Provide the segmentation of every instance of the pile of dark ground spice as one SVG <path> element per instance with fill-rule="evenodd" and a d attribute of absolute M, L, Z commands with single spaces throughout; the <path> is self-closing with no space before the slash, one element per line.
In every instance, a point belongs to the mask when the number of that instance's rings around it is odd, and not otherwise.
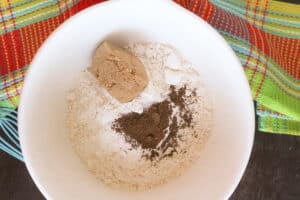
<path fill-rule="evenodd" d="M 148 157 L 152 160 L 155 157 L 159 155 L 158 150 L 166 151 L 169 147 L 173 150 L 166 156 L 172 156 L 176 150 L 178 135 L 178 130 L 183 128 L 190 127 L 193 119 L 192 116 L 192 112 L 187 108 L 186 99 L 192 97 L 186 95 L 186 86 L 179 88 L 178 90 L 172 85 L 167 99 L 161 102 L 152 104 L 152 105 L 141 113 L 132 112 L 124 115 L 114 121 L 112 128 L 118 132 L 124 134 L 127 141 L 131 143 L 133 146 L 140 145 L 144 149 L 150 149 L 152 154 Z M 179 115 L 172 115 L 176 106 L 179 110 Z M 192 96 L 197 95 L 193 91 Z"/>

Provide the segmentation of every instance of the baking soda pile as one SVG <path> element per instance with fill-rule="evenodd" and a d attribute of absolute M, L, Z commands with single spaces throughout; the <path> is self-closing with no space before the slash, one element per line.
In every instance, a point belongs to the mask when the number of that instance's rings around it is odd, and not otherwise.
<path fill-rule="evenodd" d="M 96 177 L 105 183 L 115 188 L 129 190 L 146 190 L 166 182 L 179 175 L 199 157 L 201 148 L 209 136 L 212 125 L 212 111 L 210 101 L 198 73 L 193 68 L 192 64 L 181 57 L 175 49 L 167 45 L 150 43 L 136 43 L 125 47 L 138 57 L 144 63 L 149 80 L 147 87 L 137 98 L 127 103 L 121 103 L 114 99 L 106 90 L 102 88 L 94 77 L 87 71 L 83 71 L 78 78 L 77 83 L 73 89 L 68 95 L 68 102 L 67 123 L 69 130 L 69 137 L 72 145 L 78 155 Z M 163 149 L 161 144 L 169 142 L 168 135 L 171 131 L 165 131 L 166 135 L 159 144 L 149 144 L 151 148 L 146 148 L 138 142 L 131 141 L 123 132 L 125 119 L 130 119 L 130 113 L 140 116 L 152 106 L 167 100 L 172 108 L 170 119 L 176 118 L 176 131 L 171 144 Z M 184 88 L 183 98 L 186 113 L 190 113 L 189 118 L 185 119 L 180 108 L 171 97 L 170 90 L 177 91 Z M 128 115 L 123 121 L 118 119 Z M 172 125 L 172 120 L 168 123 Z"/>

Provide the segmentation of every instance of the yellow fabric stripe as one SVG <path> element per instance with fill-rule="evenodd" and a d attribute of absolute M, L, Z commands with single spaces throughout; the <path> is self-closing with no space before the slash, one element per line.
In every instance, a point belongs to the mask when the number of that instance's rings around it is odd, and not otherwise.
<path fill-rule="evenodd" d="M 299 15 L 300 13 L 300 5 L 296 4 L 287 3 L 285 2 L 281 2 L 272 0 L 268 0 L 270 1 L 269 4 L 269 8 L 268 8 L 269 10 L 281 12 L 286 13 Z"/>

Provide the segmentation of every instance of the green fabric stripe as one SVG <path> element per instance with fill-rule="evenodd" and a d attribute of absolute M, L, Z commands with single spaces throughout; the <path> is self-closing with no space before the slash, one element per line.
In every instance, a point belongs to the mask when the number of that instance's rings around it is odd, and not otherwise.
<path fill-rule="evenodd" d="M 262 75 L 257 71 L 254 73 L 254 69 L 253 71 L 254 68 L 247 68 L 246 73 L 248 73 L 248 71 L 251 71 L 251 75 L 253 75 L 254 74 L 254 75 L 252 79 L 251 86 L 253 92 L 252 94 L 254 98 L 257 92 L 261 86 L 260 86 L 262 82 L 263 80 L 264 82 L 264 78 L 263 75 Z M 251 76 L 250 78 L 247 80 L 250 80 Z"/>
<path fill-rule="evenodd" d="M 272 59 L 264 54 L 260 54 L 260 56 L 259 58 L 258 53 L 262 53 L 261 51 L 256 49 L 257 48 L 252 47 L 253 49 L 251 56 L 252 59 L 259 59 L 260 63 L 268 66 L 268 71 L 267 73 L 272 75 L 272 77 L 276 77 L 280 83 L 280 85 L 287 85 L 285 86 L 294 89 L 292 90 L 299 91 L 300 89 L 300 80 L 292 76 L 282 68 L 278 66 L 276 62 Z M 249 54 L 249 52 L 245 53 L 247 51 L 241 51 L 241 49 L 234 44 L 232 44 L 232 48 L 236 51 L 236 53 L 244 58 L 243 56 L 248 56 Z"/>
<path fill-rule="evenodd" d="M 13 8 L 13 13 L 15 18 L 25 15 L 29 15 L 27 14 L 34 12 L 38 12 L 38 10 L 43 9 L 43 8 L 51 6 L 56 5 L 57 2 L 55 1 L 46 1 L 42 2 L 39 0 L 35 1 L 33 1 L 29 3 L 23 5 L 15 8 Z M 4 16 L 4 20 L 11 19 L 11 15 L 6 15 L 8 16 Z"/>
<path fill-rule="evenodd" d="M 0 11 L 6 10 L 7 9 L 12 8 L 23 5 L 24 4 L 28 3 L 33 0 L 23 0 L 21 1 L 21 0 L 12 4 L 10 5 L 12 6 L 0 6 Z"/>
<path fill-rule="evenodd" d="M 268 64 L 268 68 L 277 78 L 282 80 L 282 82 L 291 86 L 294 87 L 295 91 L 300 89 L 300 79 L 296 79 L 296 78 L 292 76 L 276 63 L 272 58 L 268 56 L 262 51 L 258 49 L 254 46 L 252 46 L 252 52 L 251 57 L 258 59 L 259 56 L 261 62 L 265 64 L 267 63 Z M 231 46 L 236 52 L 247 56 L 251 52 L 249 51 L 250 45 L 250 44 L 245 42 L 242 40 L 231 35 L 227 33 L 225 34 L 222 32 L 223 37 L 229 42 Z"/>
<path fill-rule="evenodd" d="M 26 15 L 21 16 L 15 19 L 15 22 L 16 26 L 18 29 L 31 24 L 53 17 L 57 16 L 60 13 L 57 5 L 53 5 L 51 6 L 42 8 L 34 12 L 31 12 Z M 73 6 L 73 5 L 72 1 L 65 6 L 62 9 L 61 7 L 61 12 L 62 12 L 66 11 L 69 7 Z M 8 27 L 7 25 L 7 32 L 10 32 L 14 30 L 14 26 L 12 24 Z M 0 34 L 6 33 L 5 32 L 2 28 L 0 31 Z"/>
<path fill-rule="evenodd" d="M 267 32 L 272 34 L 290 38 L 300 39 L 300 34 L 299 30 L 300 26 L 299 20 L 295 19 L 295 21 L 292 19 L 288 17 L 280 16 L 275 16 L 271 14 L 267 14 L 267 15 L 264 19 L 265 21 L 263 30 Z M 245 7 L 242 9 L 230 3 L 226 3 L 226 1 L 222 1 L 214 0 L 216 6 L 217 6 L 243 19 L 247 19 L 245 17 L 246 12 L 245 11 Z M 256 16 L 256 21 L 261 22 L 263 19 L 263 15 L 258 12 L 257 12 L 255 16 Z M 254 17 L 254 13 L 250 12 L 247 13 L 248 17 L 247 21 L 252 22 L 251 17 L 253 18 Z M 258 27 L 260 27 L 259 24 Z"/>
<path fill-rule="evenodd" d="M 259 59 L 260 63 L 268 66 L 268 75 L 269 73 L 274 77 L 276 77 L 280 83 L 280 85 L 285 85 L 290 88 L 296 91 L 296 92 L 300 90 L 300 80 L 294 77 L 289 74 L 282 68 L 277 65 L 276 62 L 269 57 L 264 54 L 259 50 L 255 49 L 257 48 L 251 47 L 253 48 L 251 56 L 252 59 Z M 245 47 L 238 46 L 237 43 L 232 43 L 231 46 L 240 57 L 241 55 L 242 59 L 240 60 L 245 61 L 244 57 L 249 55 L 249 49 L 245 49 Z M 243 66 L 246 62 L 242 62 Z M 260 53 L 260 56 L 257 55 Z"/>
<path fill-rule="evenodd" d="M 266 77 L 263 84 L 260 95 L 258 96 L 257 101 L 266 107 L 275 110 L 279 111 L 283 114 L 287 115 L 294 118 L 296 120 L 300 120 L 300 107 L 299 100 L 296 99 L 291 96 L 285 95 L 282 89 L 277 86 L 269 77 Z M 256 76 L 262 76 L 261 74 L 257 74 Z"/>
<path fill-rule="evenodd" d="M 253 47 L 251 57 L 257 59 L 259 58 L 261 63 L 258 67 L 261 72 L 263 73 L 264 69 L 265 68 L 261 65 L 262 63 L 268 66 L 268 68 L 267 75 L 277 82 L 280 87 L 284 88 L 288 91 L 289 91 L 300 98 L 300 80 L 299 80 L 295 78 L 290 75 L 280 67 L 269 57 L 268 58 L 268 63 L 267 60 L 266 55 L 261 51 Z M 232 48 L 233 48 L 240 59 L 242 63 L 242 65 L 246 65 L 245 64 L 246 59 L 250 52 L 249 51 L 249 44 L 244 44 L 246 43 L 238 41 L 237 39 L 226 36 L 223 35 L 227 41 L 229 41 L 230 44 Z M 252 64 L 252 67 L 255 67 L 256 63 L 253 63 L 249 62 L 249 64 Z"/>
<path fill-rule="evenodd" d="M 59 9 L 58 11 L 57 5 L 54 6 L 46 7 L 37 11 L 33 13 L 28 14 L 28 15 L 17 18 L 16 23 L 20 26 L 18 27 L 22 27 L 36 22 L 41 21 L 44 19 L 46 19 L 55 16 L 59 14 Z"/>
<path fill-rule="evenodd" d="M 16 109 L 16 106 L 12 105 L 12 103 L 8 100 L 1 100 L 0 103 L 0 108 L 3 107 L 12 108 Z M 17 97 L 13 97 L 12 100 L 14 103 L 18 105 L 19 103 L 19 96 L 15 96 Z"/>
<path fill-rule="evenodd" d="M 278 117 L 289 120 L 293 120 L 293 118 L 289 117 L 290 116 L 279 114 L 281 113 L 275 114 L 277 113 L 272 112 L 272 110 L 266 109 L 263 111 L 259 110 L 259 108 L 257 108 L 256 111 L 258 114 L 258 115 L 263 116 L 272 116 L 277 118 Z"/>
<path fill-rule="evenodd" d="M 271 116 L 278 117 L 286 119 L 294 119 L 289 116 L 285 115 L 284 115 L 275 111 L 273 111 L 269 109 L 265 108 L 265 107 L 258 103 L 256 105 L 256 109 L 257 113 L 261 116 Z"/>
<path fill-rule="evenodd" d="M 238 7 L 245 11 L 246 7 L 246 1 L 244 0 L 229 0 L 223 1 L 225 0 L 209 0 L 212 2 L 216 5 L 218 6 L 221 5 L 225 7 L 225 8 L 231 6 Z M 300 19 L 300 14 L 289 14 L 288 12 L 284 12 L 284 13 L 279 11 L 271 10 L 266 10 L 267 14 L 272 14 L 277 16 L 281 18 L 282 17 L 288 17 L 286 18 L 292 17 Z M 253 13 L 255 8 L 251 7 L 248 7 L 248 11 L 249 9 Z M 257 11 L 262 12 L 263 12 L 263 9 L 259 8 L 256 8 Z"/>
<path fill-rule="evenodd" d="M 296 39 L 300 39 L 300 32 L 298 27 L 298 29 L 296 28 L 283 27 L 284 26 L 276 25 L 272 24 L 272 25 L 265 24 L 264 29 L 264 31 L 271 34 L 276 35 L 283 37 Z"/>
<path fill-rule="evenodd" d="M 274 84 L 275 84 L 279 87 L 288 95 L 292 96 L 297 99 L 300 99 L 300 90 L 294 90 L 288 85 L 282 85 L 278 79 L 272 73 L 268 73 L 268 70 L 266 73 L 266 76 L 270 78 Z M 262 67 L 258 62 L 258 65 L 256 65 L 256 62 L 248 61 L 248 64 L 246 69 L 252 70 L 256 70 L 256 73 L 265 74 L 263 65 Z M 240 55 L 242 54 L 237 53 L 240 58 L 241 61 L 244 62 L 245 62 L 247 58 L 245 55 Z M 252 85 L 251 86 L 252 88 Z"/>
<path fill-rule="evenodd" d="M 293 89 L 288 86 L 290 85 L 284 85 L 280 84 L 280 83 L 277 78 L 272 75 L 274 74 L 268 73 L 268 70 L 266 73 L 266 77 L 270 78 L 270 80 L 285 92 L 286 95 L 294 97 L 296 99 L 300 100 L 300 90 L 293 90 Z M 255 62 L 254 64 L 251 60 L 250 62 L 249 60 L 248 67 L 254 70 L 255 68 L 257 72 L 258 73 L 263 74 L 265 73 L 263 67 L 260 65 L 258 63 L 257 67 Z"/>
<path fill-rule="evenodd" d="M 48 7 L 52 6 L 57 7 L 57 0 L 43 1 L 37 0 L 33 0 L 35 1 L 30 1 L 26 3 L 24 3 L 19 6 L 15 6 L 12 8 L 13 16 L 12 16 L 10 11 L 7 9 L 4 15 L 2 12 L 4 20 L 4 21 L 12 19 L 12 17 L 16 18 L 25 15 L 27 15 L 33 12 L 38 12 L 38 10 L 40 10 L 46 7 Z M 73 0 L 75 5 L 78 1 L 79 0 Z M 0 22 L 2 22 L 2 20 L 0 17 Z M 71 1 L 69 4 L 73 4 Z"/>
<path fill-rule="evenodd" d="M 258 121 L 258 129 L 261 131 L 273 133 L 287 134 L 292 135 L 300 136 L 300 121 L 291 120 L 278 118 L 279 117 L 269 116 L 259 116 Z M 278 124 L 274 123 L 277 119 L 277 123 Z M 278 126 L 274 127 L 274 125 L 275 124 Z"/>
<path fill-rule="evenodd" d="M 263 17 L 265 21 L 265 23 L 276 24 L 287 26 L 292 26 L 298 28 L 300 27 L 299 20 L 299 19 L 286 16 L 279 16 L 272 13 L 265 12 L 268 14 L 265 17 L 263 16 L 262 12 L 264 11 L 260 10 L 258 13 L 257 11 L 255 15 L 254 12 L 247 12 L 248 17 L 252 18 L 255 16 L 257 20 L 263 20 Z M 242 7 L 236 6 L 236 3 L 238 2 L 233 3 L 229 3 L 225 1 L 217 1 L 219 2 L 214 4 L 219 7 L 220 7 L 225 10 L 238 16 L 244 19 L 246 19 L 245 16 L 246 15 L 245 6 L 241 8 Z"/>

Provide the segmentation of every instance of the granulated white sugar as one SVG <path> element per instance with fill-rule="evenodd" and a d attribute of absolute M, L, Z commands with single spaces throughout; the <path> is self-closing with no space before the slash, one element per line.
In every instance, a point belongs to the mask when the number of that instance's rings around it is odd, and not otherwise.
<path fill-rule="evenodd" d="M 67 123 L 69 130 L 69 135 L 70 141 L 75 151 L 91 172 L 100 180 L 110 186 L 115 188 L 129 190 L 146 190 L 164 183 L 181 174 L 201 155 L 201 149 L 208 138 L 212 127 L 212 110 L 209 97 L 201 80 L 199 73 L 193 69 L 193 65 L 189 62 L 183 59 L 179 53 L 171 46 L 162 44 L 146 43 L 137 43 L 125 47 L 137 56 L 143 63 L 146 69 L 149 79 L 148 85 L 139 97 L 128 103 L 120 103 L 112 97 L 102 88 L 94 77 L 87 71 L 83 71 L 78 77 L 77 83 L 68 95 L 68 104 Z M 140 113 L 153 103 L 160 102 L 167 98 L 170 85 L 174 85 L 179 88 L 185 85 L 189 93 L 196 89 L 196 96 L 192 99 L 187 99 L 187 107 L 193 114 L 192 126 L 178 130 L 178 144 L 176 148 L 177 152 L 170 156 L 166 156 L 169 151 L 163 152 L 153 160 L 147 159 L 144 155 L 148 155 L 150 150 L 143 149 L 139 146 L 134 146 L 126 141 L 124 136 L 111 128 L 113 121 L 122 115 L 132 112 Z M 178 114 L 179 110 L 172 112 Z"/>

